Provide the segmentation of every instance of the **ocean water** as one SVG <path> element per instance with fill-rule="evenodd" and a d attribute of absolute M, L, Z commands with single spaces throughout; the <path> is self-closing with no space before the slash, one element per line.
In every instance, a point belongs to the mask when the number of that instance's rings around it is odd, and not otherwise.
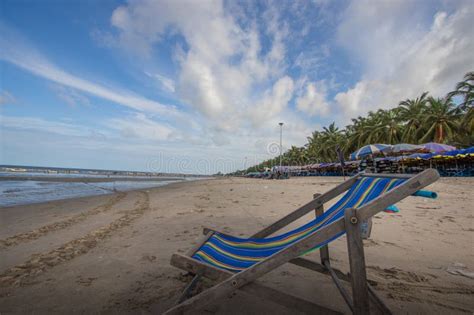
<path fill-rule="evenodd" d="M 16 177 L 21 178 L 34 176 L 35 177 L 50 177 L 73 178 L 105 178 L 109 179 L 118 178 L 145 179 L 148 180 L 153 177 L 145 176 L 127 175 L 123 174 L 111 175 L 107 176 L 102 174 L 94 174 L 78 173 L 74 174 L 62 173 L 56 173 L 34 172 L 4 172 L 0 171 L 0 177 Z M 174 177 L 166 176 L 166 178 L 179 180 L 185 178 L 183 177 Z M 191 178 L 193 177 L 184 177 L 186 178 Z"/>
<path fill-rule="evenodd" d="M 159 181 L 121 181 L 93 183 L 71 182 L 55 182 L 43 181 L 17 180 L 0 180 L 0 207 L 28 204 L 79 197 L 109 194 L 115 191 L 123 191 L 164 186 L 181 180 Z"/>

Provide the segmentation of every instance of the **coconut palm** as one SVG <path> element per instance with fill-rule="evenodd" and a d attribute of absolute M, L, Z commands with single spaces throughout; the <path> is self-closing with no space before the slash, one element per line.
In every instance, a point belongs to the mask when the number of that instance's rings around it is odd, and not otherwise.
<path fill-rule="evenodd" d="M 459 132 L 456 133 L 452 140 L 453 144 L 454 144 L 458 147 L 469 147 L 474 146 L 474 107 L 470 107 L 467 111 L 463 112 L 461 116 L 462 116 L 459 123 Z"/>
<path fill-rule="evenodd" d="M 322 141 L 321 132 L 317 131 L 314 131 L 310 137 L 306 137 L 308 142 L 306 146 L 306 154 L 308 158 L 309 163 L 316 163 L 320 161 L 320 155 L 319 151 L 322 145 Z"/>
<path fill-rule="evenodd" d="M 352 120 L 352 125 L 346 126 L 346 136 L 348 141 L 346 147 L 344 148 L 346 152 L 353 152 L 358 148 L 362 146 L 367 144 L 367 132 L 370 127 L 370 120 L 367 118 L 359 116 L 358 118 Z"/>
<path fill-rule="evenodd" d="M 424 113 L 423 126 L 427 131 L 421 139 L 420 142 L 427 142 L 432 141 L 440 143 L 444 143 L 448 138 L 452 138 L 455 132 L 459 129 L 459 125 L 457 121 L 459 118 L 459 108 L 456 107 L 448 97 L 443 99 L 430 97 L 427 101 L 428 105 Z"/>
<path fill-rule="evenodd" d="M 282 157 L 285 164 L 299 165 L 307 163 L 328 162 L 337 160 L 335 149 L 338 145 L 348 157 L 349 153 L 367 144 L 382 143 L 415 143 L 430 142 L 451 143 L 459 147 L 474 146 L 474 71 L 467 73 L 462 81 L 456 85 L 456 90 L 448 94 L 446 98 L 438 98 L 428 97 L 428 92 L 425 92 L 415 99 L 407 99 L 403 101 L 395 108 L 388 110 L 369 111 L 366 116 L 360 116 L 351 120 L 351 123 L 341 130 L 333 123 L 319 131 L 314 131 L 307 139 L 307 144 L 302 147 L 292 146 Z M 253 170 L 262 169 L 266 166 L 279 165 L 279 158 L 275 157 L 248 169 Z M 462 101 L 458 106 L 453 103 L 452 97 L 461 97 Z"/>
<path fill-rule="evenodd" d="M 399 103 L 399 107 L 398 108 L 400 120 L 405 122 L 405 126 L 404 131 L 402 135 L 403 141 L 409 143 L 418 143 L 420 136 L 421 129 L 422 123 L 422 114 L 426 107 L 428 92 L 424 92 L 421 96 L 414 99 L 407 99 Z"/>
<path fill-rule="evenodd" d="M 396 109 L 390 110 L 378 110 L 375 116 L 375 124 L 372 125 L 370 129 L 374 137 L 373 142 L 384 143 L 392 144 L 399 143 L 401 139 L 403 127 L 400 122 L 400 118 Z"/>
<path fill-rule="evenodd" d="M 323 131 L 321 133 L 321 147 L 319 150 L 320 155 L 322 160 L 326 162 L 332 161 L 336 159 L 336 153 L 335 149 L 338 145 L 342 148 L 344 140 L 342 131 L 335 125 L 335 121 L 327 127 L 323 127 Z"/>
<path fill-rule="evenodd" d="M 463 100 L 460 104 L 461 109 L 467 109 L 470 107 L 474 106 L 474 71 L 466 73 L 463 81 L 459 82 L 456 86 L 456 90 L 449 93 L 447 97 L 461 96 Z"/>

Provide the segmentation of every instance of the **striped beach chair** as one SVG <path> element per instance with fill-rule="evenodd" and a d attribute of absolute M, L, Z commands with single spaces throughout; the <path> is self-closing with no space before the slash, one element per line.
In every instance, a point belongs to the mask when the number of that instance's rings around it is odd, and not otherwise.
<path fill-rule="evenodd" d="M 436 170 L 430 169 L 414 176 L 402 174 L 358 174 L 322 195 L 316 194 L 314 199 L 271 225 L 256 233 L 249 238 L 240 238 L 205 227 L 203 239 L 185 255 L 177 253 L 172 256 L 170 264 L 194 274 L 194 278 L 186 287 L 178 300 L 178 304 L 165 313 L 170 314 L 179 314 L 198 309 L 216 299 L 226 296 L 236 290 L 242 290 L 263 297 L 305 313 L 323 312 L 328 314 L 337 312 L 300 298 L 276 290 L 255 281 L 260 277 L 285 263 L 291 263 L 318 272 L 330 275 L 353 314 L 369 314 L 370 300 L 384 313 L 391 313 L 367 282 L 361 231 L 365 222 L 378 212 L 388 209 L 393 212 L 395 203 L 411 195 L 434 198 L 437 194 L 420 190 L 440 178 Z M 347 239 L 350 267 L 350 276 L 330 266 L 328 243 L 347 233 Z M 296 229 L 276 236 L 271 235 L 314 209 L 317 218 Z M 218 282 L 216 285 L 190 298 L 193 289 L 202 276 Z M 315 249 L 320 249 L 321 263 L 299 257 Z M 345 194 L 325 212 L 323 204 L 343 194 Z M 349 281 L 352 286 L 352 297 L 343 287 L 341 280 Z"/>

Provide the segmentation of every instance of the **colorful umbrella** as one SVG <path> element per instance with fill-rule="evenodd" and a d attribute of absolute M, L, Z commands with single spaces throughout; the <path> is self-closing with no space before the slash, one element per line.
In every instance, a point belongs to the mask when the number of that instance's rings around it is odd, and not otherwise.
<path fill-rule="evenodd" d="M 422 144 L 423 147 L 427 150 L 433 153 L 439 153 L 447 151 L 455 150 L 456 148 L 456 147 L 444 144 L 443 144 L 431 142 L 429 143 Z"/>
<path fill-rule="evenodd" d="M 455 156 L 459 154 L 463 154 L 464 150 L 460 149 L 462 150 L 453 150 L 445 152 L 441 155 L 445 156 Z"/>
<path fill-rule="evenodd" d="M 352 160 L 354 160 L 365 156 L 370 155 L 376 154 L 388 149 L 391 145 L 381 144 L 371 144 L 373 145 L 368 145 L 364 146 L 351 154 L 350 156 Z"/>
<path fill-rule="evenodd" d="M 400 153 L 405 152 L 419 152 L 425 150 L 424 146 L 418 145 L 404 143 L 400 143 L 402 144 L 396 144 L 391 146 L 384 150 L 384 152 Z"/>
<path fill-rule="evenodd" d="M 474 154 L 474 146 L 463 150 L 464 151 L 463 154 Z"/>
<path fill-rule="evenodd" d="M 420 159 L 428 159 L 432 157 L 434 155 L 431 153 L 416 153 L 409 155 L 407 158 L 415 159 L 419 158 Z"/>

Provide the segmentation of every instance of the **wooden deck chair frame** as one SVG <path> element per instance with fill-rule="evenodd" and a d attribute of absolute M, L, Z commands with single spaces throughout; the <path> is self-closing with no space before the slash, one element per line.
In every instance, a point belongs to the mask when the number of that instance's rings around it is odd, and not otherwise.
<path fill-rule="evenodd" d="M 276 222 L 253 235 L 254 238 L 265 238 L 311 211 L 315 210 L 317 217 L 323 213 L 323 205 L 348 190 L 360 177 L 374 177 L 407 178 L 404 183 L 385 193 L 357 209 L 350 208 L 346 209 L 344 217 L 303 238 L 267 258 L 240 272 L 233 273 L 198 261 L 190 257 L 217 231 L 205 228 L 203 239 L 185 255 L 177 253 L 172 256 L 171 261 L 172 265 L 195 275 L 192 281 L 185 289 L 177 305 L 165 312 L 165 314 L 180 314 L 199 309 L 217 299 L 228 296 L 233 292 L 238 290 L 267 299 L 290 308 L 306 313 L 319 313 L 329 314 L 338 312 L 297 297 L 284 293 L 259 283 L 257 279 L 285 263 L 291 263 L 321 273 L 330 275 L 351 311 L 355 314 L 369 314 L 369 299 L 384 313 L 390 314 L 390 311 L 367 282 L 363 245 L 360 230 L 360 224 L 386 208 L 407 197 L 426 186 L 430 185 L 439 178 L 439 173 L 431 168 L 416 175 L 396 174 L 358 174 L 325 193 L 316 195 L 314 199 Z M 344 231 L 346 232 L 350 269 L 350 274 L 346 274 L 330 266 L 328 246 L 320 247 L 321 263 L 299 257 L 315 245 L 331 238 Z M 216 285 L 192 297 L 186 299 L 200 277 L 205 277 L 218 282 Z M 339 280 L 350 281 L 352 289 L 352 298 L 345 290 Z"/>

